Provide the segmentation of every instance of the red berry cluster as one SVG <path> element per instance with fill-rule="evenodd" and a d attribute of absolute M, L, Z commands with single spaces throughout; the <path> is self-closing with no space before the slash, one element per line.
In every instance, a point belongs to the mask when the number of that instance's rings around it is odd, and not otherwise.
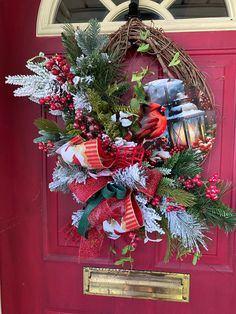
<path fill-rule="evenodd" d="M 181 176 L 180 178 L 179 176 L 179 181 L 182 183 L 185 188 L 190 189 L 191 189 L 197 186 L 198 187 L 200 187 L 203 183 L 202 178 L 201 180 L 201 175 L 197 174 L 194 178 L 190 179 L 185 179 L 185 177 Z"/>
<path fill-rule="evenodd" d="M 185 145 L 179 144 L 181 145 L 175 146 L 170 150 L 170 154 L 173 155 L 175 153 L 181 152 L 186 150 L 187 148 L 187 146 Z"/>
<path fill-rule="evenodd" d="M 156 196 L 152 199 L 151 204 L 151 205 L 155 206 L 159 206 L 161 202 L 161 197 L 160 196 Z"/>
<path fill-rule="evenodd" d="M 219 176 L 216 174 L 214 175 L 210 178 L 208 180 L 209 184 L 210 184 L 206 190 L 206 197 L 212 200 L 216 200 L 220 197 L 218 195 L 220 191 L 221 190 L 217 188 L 217 183 L 221 182 L 220 181 Z"/>
<path fill-rule="evenodd" d="M 191 145 L 193 145 L 193 148 L 197 148 L 201 150 L 201 151 L 206 153 L 211 150 L 212 147 L 215 140 L 215 139 L 211 137 L 207 137 L 205 141 L 203 141 L 200 139 L 199 139 Z"/>
<path fill-rule="evenodd" d="M 166 209 L 167 212 L 180 211 L 185 211 L 186 209 L 186 207 L 184 205 L 180 204 L 177 204 L 173 205 L 168 205 Z"/>
<path fill-rule="evenodd" d="M 174 198 L 168 197 L 167 196 L 166 200 L 169 204 L 166 209 L 167 212 L 178 211 L 185 211 L 186 209 L 186 207 L 184 205 L 176 203 Z"/>
<path fill-rule="evenodd" d="M 76 129 L 82 130 L 81 131 L 81 135 L 84 136 L 85 136 L 90 139 L 93 138 L 99 137 L 99 136 L 101 132 L 101 128 L 95 121 L 91 116 L 84 115 L 82 111 L 83 110 L 77 110 L 75 114 L 74 127 Z"/>
<path fill-rule="evenodd" d="M 102 141 L 102 145 L 103 151 L 107 153 L 112 157 L 114 157 L 115 156 L 117 151 L 117 147 L 113 141 L 107 136 L 106 136 L 104 137 L 103 137 Z"/>
<path fill-rule="evenodd" d="M 49 139 L 47 143 L 43 143 L 43 142 L 38 143 L 38 147 L 40 151 L 41 150 L 44 152 L 48 152 L 48 150 L 54 147 L 54 143 L 50 140 Z"/>
<path fill-rule="evenodd" d="M 73 75 L 70 71 L 70 68 L 66 61 L 66 59 L 61 56 L 57 55 L 55 55 L 46 63 L 46 67 L 52 74 L 56 76 L 56 79 L 59 83 L 64 84 L 66 81 L 70 83 L 71 84 L 73 83 L 74 73 Z"/>
<path fill-rule="evenodd" d="M 60 97 L 62 96 L 56 95 L 52 96 L 48 96 L 40 99 L 39 102 L 42 105 L 48 105 L 51 110 L 58 110 L 62 111 L 66 109 L 67 108 L 70 110 L 74 110 L 74 108 L 73 99 L 71 94 L 65 94 L 67 95 Z"/>
<path fill-rule="evenodd" d="M 130 232 L 129 235 L 128 235 L 131 240 L 130 245 L 135 249 L 137 246 L 137 241 L 140 241 L 141 240 L 139 236 L 135 233 L 134 232 Z"/>

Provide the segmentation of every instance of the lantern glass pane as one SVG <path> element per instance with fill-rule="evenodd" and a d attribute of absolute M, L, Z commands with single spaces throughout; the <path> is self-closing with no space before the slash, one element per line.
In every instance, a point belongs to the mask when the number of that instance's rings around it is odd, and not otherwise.
<path fill-rule="evenodd" d="M 177 121 L 172 123 L 170 127 L 170 134 L 173 145 L 177 146 L 182 145 L 186 146 L 187 144 L 186 136 L 185 134 L 184 125 L 182 121 Z"/>
<path fill-rule="evenodd" d="M 197 140 L 201 138 L 200 126 L 199 123 L 201 119 L 202 118 L 196 117 L 192 118 L 189 118 L 186 122 L 187 129 L 189 137 L 189 140 L 191 144 L 195 143 Z"/>

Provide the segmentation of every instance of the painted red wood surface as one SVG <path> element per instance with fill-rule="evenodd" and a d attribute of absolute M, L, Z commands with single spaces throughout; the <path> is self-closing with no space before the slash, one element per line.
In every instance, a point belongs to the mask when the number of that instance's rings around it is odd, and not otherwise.
<path fill-rule="evenodd" d="M 235 238 L 234 234 L 227 236 L 218 231 L 213 231 L 211 235 L 214 241 L 200 263 L 194 267 L 188 259 L 181 263 L 173 260 L 168 264 L 163 264 L 162 259 L 166 244 L 154 245 L 140 245 L 136 258 L 135 268 L 162 271 L 186 272 L 191 274 L 190 303 L 185 304 L 170 302 L 88 296 L 82 295 L 82 267 L 86 265 L 112 267 L 112 257 L 104 250 L 99 258 L 91 261 L 78 261 L 78 247 L 66 242 L 61 229 L 76 206 L 69 196 L 57 195 L 49 192 L 47 187 L 54 164 L 53 159 L 46 162 L 32 141 L 37 133 L 31 122 L 40 115 L 40 108 L 26 99 L 13 98 L 11 86 L 1 86 L 1 155 L 1 211 L 0 228 L 1 250 L 1 287 L 3 314 L 37 314 L 41 313 L 54 314 L 70 314 L 74 313 L 85 314 L 158 313 L 179 314 L 236 314 Z M 236 68 L 236 31 L 225 32 L 183 33 L 169 34 L 169 36 L 188 51 L 201 69 L 206 73 L 214 93 L 217 106 L 218 124 L 218 134 L 216 144 L 205 166 L 208 174 L 218 172 L 224 178 L 233 182 L 234 188 L 225 200 L 236 208 L 235 188 L 236 184 L 236 147 L 235 142 L 236 128 L 235 124 Z M 26 60 L 41 51 L 49 54 L 62 51 L 60 40 L 56 38 L 35 38 L 35 27 L 39 0 L 9 1 L 0 0 L 1 10 L 1 70 L 4 74 L 28 73 L 24 67 Z"/>

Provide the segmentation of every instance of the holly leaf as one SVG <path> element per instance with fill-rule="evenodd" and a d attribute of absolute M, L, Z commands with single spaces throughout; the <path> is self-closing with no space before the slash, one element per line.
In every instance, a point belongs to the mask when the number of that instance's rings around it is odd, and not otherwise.
<path fill-rule="evenodd" d="M 43 135 L 39 137 L 34 139 L 33 142 L 36 143 L 44 142 L 44 143 L 48 142 L 48 140 L 54 141 L 58 141 L 60 139 L 60 135 L 57 133 L 58 134 L 53 134 L 48 132 L 44 130 L 40 130 L 39 133 L 41 135 Z"/>
<path fill-rule="evenodd" d="M 56 134 L 61 133 L 62 133 L 62 131 L 55 122 L 52 121 L 47 119 L 41 118 L 34 120 L 34 124 L 38 129 L 46 131 L 50 133 Z"/>
<path fill-rule="evenodd" d="M 125 246 L 122 250 L 122 255 L 126 255 L 129 251 L 134 251 L 135 249 L 132 245 L 129 245 Z"/>
<path fill-rule="evenodd" d="M 132 76 L 131 81 L 134 82 L 141 82 L 141 81 L 143 78 L 143 73 L 141 72 L 136 72 L 132 73 Z"/>
<path fill-rule="evenodd" d="M 139 52 L 144 53 L 148 51 L 150 47 L 150 45 L 148 44 L 142 43 L 137 50 Z"/>
<path fill-rule="evenodd" d="M 116 265 L 122 265 L 123 266 L 125 262 L 133 263 L 134 261 L 134 259 L 130 257 L 126 257 L 122 258 L 118 260 L 113 264 Z"/>
<path fill-rule="evenodd" d="M 138 98 L 132 98 L 130 102 L 130 105 L 131 109 L 139 110 L 140 108 L 140 104 L 138 100 L 136 99 Z"/>
<path fill-rule="evenodd" d="M 141 31 L 140 34 L 140 39 L 142 40 L 146 40 L 150 35 L 150 31 L 148 30 L 144 31 Z"/>
<path fill-rule="evenodd" d="M 145 100 L 146 95 L 143 86 L 134 86 L 134 92 L 136 96 L 136 98 L 139 102 L 140 103 L 148 103 Z"/>
<path fill-rule="evenodd" d="M 148 65 L 146 68 L 142 68 L 141 67 L 142 71 L 133 72 L 132 75 L 131 81 L 134 82 L 136 82 L 141 83 L 141 82 L 144 78 L 146 76 L 150 74 L 152 74 L 153 76 L 154 72 L 150 71 L 148 67 Z"/>
<path fill-rule="evenodd" d="M 179 59 L 180 53 L 179 52 L 176 52 L 173 58 L 169 64 L 168 67 L 176 66 L 182 61 Z"/>

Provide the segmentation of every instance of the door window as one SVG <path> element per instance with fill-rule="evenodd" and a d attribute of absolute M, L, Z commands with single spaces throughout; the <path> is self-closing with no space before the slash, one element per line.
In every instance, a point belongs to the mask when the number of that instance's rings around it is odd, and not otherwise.
<path fill-rule="evenodd" d="M 153 22 L 155 26 L 163 28 L 166 31 L 191 31 L 224 30 L 231 30 L 236 29 L 236 0 L 158 0 L 154 1 L 150 0 L 139 0 L 139 6 L 142 19 L 148 23 Z M 86 27 L 90 18 L 97 18 L 101 23 L 102 32 L 109 33 L 118 29 L 127 18 L 128 8 L 130 1 L 112 0 L 41 0 L 38 16 L 37 25 L 37 36 L 60 35 L 61 31 L 61 25 L 65 23 L 71 23 L 82 28 Z"/>

